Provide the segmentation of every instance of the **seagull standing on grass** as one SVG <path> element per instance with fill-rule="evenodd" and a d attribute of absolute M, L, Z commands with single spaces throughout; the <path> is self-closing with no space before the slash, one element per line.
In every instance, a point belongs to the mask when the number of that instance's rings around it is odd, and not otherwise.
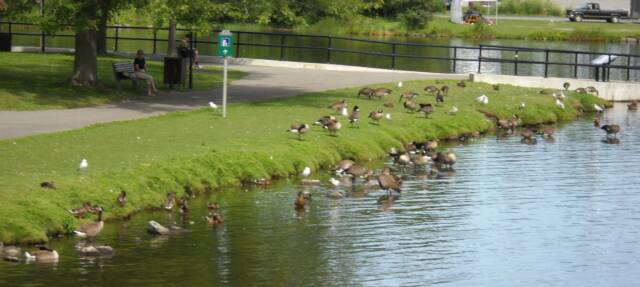
<path fill-rule="evenodd" d="M 487 105 L 489 101 L 489 98 L 484 94 L 476 98 L 477 102 L 481 103 L 479 104 Z"/>
<path fill-rule="evenodd" d="M 300 176 L 304 177 L 308 177 L 311 173 L 311 171 L 310 166 L 309 168 L 308 166 L 304 168 L 300 175 Z"/>
<path fill-rule="evenodd" d="M 556 106 L 559 107 L 559 108 L 564 110 L 565 108 L 565 106 L 563 102 L 558 99 L 556 99 Z"/>
<path fill-rule="evenodd" d="M 526 103 L 525 102 L 521 102 L 519 108 L 520 110 L 524 110 L 526 106 Z"/>
<path fill-rule="evenodd" d="M 403 82 L 401 81 L 399 81 L 397 85 L 399 87 L 397 88 L 402 88 L 403 86 Z"/>
<path fill-rule="evenodd" d="M 218 106 L 212 101 L 211 102 L 210 100 L 209 105 L 212 109 L 218 109 Z"/>
<path fill-rule="evenodd" d="M 459 111 L 457 107 L 455 106 L 453 106 L 448 112 L 449 115 L 454 115 Z"/>
<path fill-rule="evenodd" d="M 342 116 L 343 116 L 347 117 L 348 115 L 348 111 L 346 106 L 344 106 L 343 108 L 342 106 L 341 112 Z"/>
<path fill-rule="evenodd" d="M 85 171 L 88 167 L 88 161 L 86 159 L 82 159 L 79 165 L 78 170 L 81 171 Z"/>

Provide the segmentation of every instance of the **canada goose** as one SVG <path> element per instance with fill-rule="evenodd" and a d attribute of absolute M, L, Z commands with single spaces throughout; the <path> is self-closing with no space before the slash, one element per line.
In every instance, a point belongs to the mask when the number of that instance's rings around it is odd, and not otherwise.
<path fill-rule="evenodd" d="M 73 209 L 68 209 L 67 211 L 77 218 L 85 218 L 83 217 L 87 214 L 85 213 L 93 213 L 94 210 L 93 207 L 90 202 L 85 202 L 82 207 L 77 208 Z"/>
<path fill-rule="evenodd" d="M 338 101 L 330 104 L 328 107 L 330 109 L 334 110 L 339 113 L 340 113 L 342 109 L 347 107 L 347 104 L 345 100 L 341 100 L 343 101 Z"/>
<path fill-rule="evenodd" d="M 339 161 L 335 168 L 336 173 L 340 173 L 351 168 L 355 163 L 353 160 L 346 159 Z"/>
<path fill-rule="evenodd" d="M 564 90 L 567 91 L 569 89 L 570 85 L 570 83 L 566 82 L 564 82 L 563 85 Z"/>
<path fill-rule="evenodd" d="M 447 94 L 448 96 L 449 87 L 447 85 L 443 85 L 440 90 L 442 93 L 442 94 L 446 96 Z"/>
<path fill-rule="evenodd" d="M 207 207 L 210 212 L 215 212 L 219 210 L 219 206 L 220 207 L 218 202 L 212 202 L 214 203 L 209 203 L 208 202 Z"/>
<path fill-rule="evenodd" d="M 414 166 L 422 166 L 427 165 L 432 162 L 431 158 L 429 156 L 420 154 L 418 154 L 411 157 L 411 161 Z"/>
<path fill-rule="evenodd" d="M 594 126 L 596 127 L 600 127 L 600 119 L 599 117 L 595 117 L 594 120 Z"/>
<path fill-rule="evenodd" d="M 307 177 L 311 174 L 311 170 L 310 167 L 306 166 L 300 174 L 301 177 Z"/>
<path fill-rule="evenodd" d="M 306 199 L 304 197 L 302 192 L 298 192 L 295 201 L 294 200 L 295 209 L 298 210 L 304 209 L 306 203 Z"/>
<path fill-rule="evenodd" d="M 349 169 L 345 170 L 345 173 L 353 177 L 353 179 L 354 179 L 358 177 L 362 177 L 366 175 L 368 173 L 368 169 L 360 165 L 356 164 L 353 164 Z"/>
<path fill-rule="evenodd" d="M 409 100 L 411 100 L 417 97 L 419 94 L 414 92 L 408 91 L 410 92 L 405 92 L 400 95 L 398 102 L 400 102 L 404 99 Z"/>
<path fill-rule="evenodd" d="M 378 111 L 374 111 L 370 112 L 369 116 L 370 120 L 371 118 L 375 124 L 379 125 L 382 118 L 384 118 L 384 112 L 381 110 L 376 110 Z"/>
<path fill-rule="evenodd" d="M 54 262 L 58 260 L 59 259 L 59 255 L 57 251 L 48 248 L 44 246 L 40 246 L 38 251 L 30 252 L 24 252 L 24 256 L 28 262 L 29 261 L 32 260 L 44 262 Z"/>
<path fill-rule="evenodd" d="M 513 130 L 521 124 L 521 121 L 518 115 L 513 114 L 511 119 L 508 121 L 510 129 Z"/>
<path fill-rule="evenodd" d="M 167 197 L 163 206 L 164 209 L 169 211 L 173 209 L 173 208 L 176 203 L 176 193 L 174 192 L 169 192 L 168 194 L 167 192 Z"/>
<path fill-rule="evenodd" d="M 636 111 L 637 109 L 637 101 L 634 100 L 632 101 L 628 104 L 627 105 L 629 111 Z"/>
<path fill-rule="evenodd" d="M 385 107 L 390 108 L 394 108 L 395 105 L 394 104 L 390 102 L 387 102 L 382 105 Z"/>
<path fill-rule="evenodd" d="M 476 98 L 476 101 L 481 104 L 483 105 L 487 105 L 489 101 L 489 100 L 488 96 L 487 96 L 483 94 L 483 95 L 480 96 Z"/>
<path fill-rule="evenodd" d="M 620 126 L 616 124 L 613 124 L 609 125 L 604 125 L 600 128 L 606 132 L 607 138 L 612 134 L 614 135 L 614 138 L 617 138 L 617 134 L 620 130 Z"/>
<path fill-rule="evenodd" d="M 464 80 L 462 80 L 458 82 L 457 83 L 456 85 L 461 88 L 465 88 L 466 86 L 466 84 Z"/>
<path fill-rule="evenodd" d="M 525 139 L 531 140 L 534 136 L 534 132 L 530 129 L 525 129 L 521 131 L 520 134 L 524 140 Z"/>
<path fill-rule="evenodd" d="M 401 153 L 394 157 L 393 156 L 394 162 L 394 163 L 402 165 L 406 165 L 411 163 L 411 159 L 409 155 L 406 153 Z"/>
<path fill-rule="evenodd" d="M 405 152 L 410 153 L 415 153 L 418 149 L 417 145 L 414 141 L 407 143 L 404 146 Z"/>
<path fill-rule="evenodd" d="M 424 91 L 426 91 L 428 93 L 432 93 L 432 94 L 437 92 L 438 91 L 440 90 L 435 86 L 431 85 L 424 87 Z"/>
<path fill-rule="evenodd" d="M 351 125 L 359 125 L 359 112 L 360 110 L 358 106 L 356 104 L 353 109 L 351 114 L 350 114 L 348 118 Z"/>
<path fill-rule="evenodd" d="M 587 90 L 584 88 L 577 88 L 575 91 L 575 92 L 580 93 L 587 93 Z"/>
<path fill-rule="evenodd" d="M 179 207 L 180 205 L 179 211 L 180 213 L 185 214 L 189 212 L 188 201 L 189 200 L 185 197 L 183 197 L 180 201 Z"/>
<path fill-rule="evenodd" d="M 555 131 L 555 129 L 550 127 L 546 127 L 539 131 L 540 135 L 541 134 L 546 138 L 548 139 L 553 138 Z"/>
<path fill-rule="evenodd" d="M 440 103 L 444 103 L 444 97 L 439 91 L 436 95 L 436 104 Z"/>
<path fill-rule="evenodd" d="M 509 130 L 511 130 L 511 125 L 509 120 L 507 119 L 498 119 L 496 122 L 496 127 L 500 129 Z"/>
<path fill-rule="evenodd" d="M 359 98 L 361 95 L 366 97 L 371 98 L 371 97 L 374 92 L 373 88 L 365 87 L 358 91 L 357 97 Z"/>
<path fill-rule="evenodd" d="M 438 152 L 435 158 L 433 158 L 434 162 L 435 162 L 442 166 L 446 166 L 451 167 L 456 163 L 457 159 L 454 153 L 448 153 Z"/>
<path fill-rule="evenodd" d="M 336 120 L 337 119 L 333 116 L 324 116 L 320 118 L 313 124 L 318 125 L 325 127 L 331 122 Z"/>
<path fill-rule="evenodd" d="M 258 178 L 260 179 L 256 179 L 252 182 L 256 185 L 260 186 L 264 188 L 269 186 L 270 184 L 271 186 L 271 180 L 266 178 Z"/>
<path fill-rule="evenodd" d="M 125 191 L 123 191 L 125 190 L 121 191 L 117 198 L 118 205 L 123 208 L 126 202 L 126 197 L 127 195 Z"/>
<path fill-rule="evenodd" d="M 298 138 L 298 140 L 302 140 L 302 136 L 310 130 L 310 126 L 307 124 L 294 124 L 286 131 L 292 133 L 297 134 Z"/>
<path fill-rule="evenodd" d="M 382 98 L 391 94 L 392 92 L 392 90 L 385 88 L 378 88 L 376 89 L 375 89 L 372 95 L 372 97 L 376 97 L 381 99 Z"/>
<path fill-rule="evenodd" d="M 434 151 L 438 146 L 438 141 L 436 140 L 427 140 L 424 145 L 425 146 L 425 150 L 430 151 Z"/>
<path fill-rule="evenodd" d="M 417 105 L 414 101 L 410 100 L 408 100 L 403 103 L 404 108 L 410 112 L 414 112 L 418 109 Z"/>
<path fill-rule="evenodd" d="M 337 131 L 341 129 L 341 123 L 340 123 L 336 120 L 332 120 L 323 128 L 326 128 L 329 132 L 330 135 L 335 136 L 336 136 L 337 132 Z"/>
<path fill-rule="evenodd" d="M 456 115 L 459 110 L 456 106 L 453 106 L 447 113 L 447 114 L 452 115 Z"/>
<path fill-rule="evenodd" d="M 558 99 L 556 99 L 555 103 L 557 107 L 564 110 L 565 108 L 565 106 L 563 102 Z"/>
<path fill-rule="evenodd" d="M 519 110 L 521 110 L 521 111 L 525 109 L 526 105 L 526 104 L 525 102 L 521 102 L 519 106 Z"/>
<path fill-rule="evenodd" d="M 497 84 L 493 84 L 495 85 L 492 85 L 493 90 L 498 91 L 500 90 L 500 86 Z"/>
<path fill-rule="evenodd" d="M 78 229 L 74 231 L 75 235 L 82 238 L 91 238 L 95 237 L 100 233 L 103 228 L 104 224 L 102 216 L 104 211 L 103 207 L 99 207 L 97 222 L 86 223 L 80 226 Z"/>
<path fill-rule="evenodd" d="M 397 179 L 397 178 L 392 175 L 391 176 L 390 170 L 389 168 L 385 166 L 382 172 L 378 177 L 378 181 L 379 187 L 385 191 L 390 195 L 391 191 L 392 190 L 397 192 L 401 192 L 400 185 L 401 184 Z"/>
<path fill-rule="evenodd" d="M 598 90 L 595 87 L 591 86 L 589 86 L 585 88 L 586 92 L 593 94 L 597 95 L 595 96 L 599 95 L 599 94 Z"/>
<path fill-rule="evenodd" d="M 419 107 L 419 112 L 420 112 L 424 113 L 426 118 L 429 118 L 429 115 L 434 112 L 434 108 L 433 107 L 430 103 L 425 103 L 427 104 L 419 104 L 420 108 Z"/>
<path fill-rule="evenodd" d="M 56 189 L 57 188 L 54 182 L 52 181 L 48 182 L 50 181 L 44 181 L 46 182 L 41 182 L 40 185 L 41 188 L 54 189 Z"/>

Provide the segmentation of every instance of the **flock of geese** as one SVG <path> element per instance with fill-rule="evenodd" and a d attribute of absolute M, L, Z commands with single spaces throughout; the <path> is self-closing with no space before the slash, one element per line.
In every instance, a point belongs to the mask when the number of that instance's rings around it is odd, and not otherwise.
<path fill-rule="evenodd" d="M 345 177 L 352 185 L 360 181 L 365 185 L 376 186 L 386 193 L 378 198 L 378 203 L 394 201 L 401 192 L 402 178 L 392 172 L 390 167 L 386 166 L 380 171 L 371 170 L 351 159 L 343 159 L 332 170 L 340 180 L 333 177 L 328 180 L 332 186 L 344 185 Z M 427 167 L 433 172 L 452 168 L 458 159 L 454 153 L 438 151 L 438 140 L 429 140 L 422 142 L 409 142 L 404 145 L 404 152 L 393 148 L 388 153 L 395 164 L 409 166 L 416 168 Z M 77 218 L 84 218 L 89 215 L 98 215 L 95 221 L 80 225 L 74 234 L 90 241 L 97 237 L 104 227 L 103 214 L 104 208 L 86 201 L 82 206 L 67 211 Z M 45 246 L 40 246 L 34 251 L 23 251 L 18 247 L 12 246 L 4 247 L 0 242 L 0 252 L 5 260 L 16 261 L 23 259 L 27 261 L 58 261 L 59 253 Z M 418 93 L 411 91 L 401 92 L 398 101 L 408 113 L 423 113 L 426 119 L 434 112 L 434 106 L 430 103 L 416 103 Z M 169 212 L 176 208 L 182 215 L 189 212 L 189 199 L 196 196 L 186 187 L 184 196 L 178 198 L 175 192 L 168 193 L 161 208 Z M 356 106 L 349 112 L 346 99 L 329 104 L 328 108 L 345 117 L 351 126 L 359 126 L 360 118 L 360 108 Z M 342 125 L 335 115 L 325 115 L 313 123 L 326 129 L 331 136 L 336 136 Z M 219 204 L 215 202 L 207 205 L 208 215 L 203 218 L 209 226 L 218 226 L 224 224 L 224 217 L 221 213 Z M 519 132 L 524 142 L 534 141 L 537 133 L 548 139 L 553 139 L 554 129 L 548 127 L 538 129 L 524 128 Z M 359 90 L 356 96 L 371 99 L 382 99 L 392 94 L 392 90 L 385 88 L 372 88 L 366 87 Z M 608 139 L 612 134 L 615 139 L 620 130 L 620 126 L 616 124 L 600 125 L 601 115 L 605 108 L 595 104 L 596 117 L 593 124 L 605 131 Z M 113 254 L 111 247 L 88 244 L 84 244 L 77 248 L 80 253 L 87 255 L 96 255 Z M 519 116 L 515 114 L 509 119 L 495 119 L 497 129 L 513 133 L 521 123 Z M 430 85 L 424 88 L 425 92 L 435 97 L 436 105 L 443 104 L 450 88 L 446 85 L 439 87 Z M 166 235 L 177 232 L 177 227 L 167 228 L 154 221 L 150 221 L 148 227 L 150 233 Z M 297 135 L 299 140 L 303 140 L 303 135 L 311 131 L 311 125 L 304 123 L 295 123 L 286 131 Z M 391 120 L 391 114 L 379 109 L 370 112 L 368 116 L 372 124 L 380 125 L 382 120 Z M 295 211 L 303 211 L 311 196 L 310 192 L 298 192 L 294 202 Z M 558 108 L 564 109 L 566 96 L 563 90 L 552 94 Z M 126 205 L 127 193 L 121 190 L 116 199 L 117 206 L 122 207 Z M 475 100 L 480 105 L 489 105 L 489 97 L 481 94 Z M 579 93 L 599 93 L 594 87 L 575 89 Z M 53 181 L 40 183 L 41 188 L 57 189 Z M 77 170 L 82 171 L 88 169 L 88 160 L 82 159 Z M 334 191 L 327 193 L 329 197 L 338 198 L 345 197 L 342 192 Z M 299 176 L 306 178 L 311 174 L 311 168 L 305 167 Z M 629 111 L 637 111 L 637 102 L 633 101 L 627 105 Z M 320 180 L 303 179 L 302 184 L 319 184 Z M 270 185 L 269 179 L 261 179 L 254 182 L 259 185 Z M 454 105 L 446 114 L 455 115 L 459 110 Z M 456 83 L 457 88 L 465 88 L 467 83 L 463 80 Z M 480 132 L 473 132 L 464 137 L 480 137 Z M 388 108 L 394 108 L 394 103 L 387 102 L 383 105 Z M 526 102 L 521 102 L 518 108 L 522 111 L 526 106 Z M 563 87 L 565 91 L 569 89 L 569 83 L 564 83 Z M 493 85 L 493 90 L 500 90 L 500 85 Z M 399 82 L 397 87 L 402 88 L 403 83 Z"/>

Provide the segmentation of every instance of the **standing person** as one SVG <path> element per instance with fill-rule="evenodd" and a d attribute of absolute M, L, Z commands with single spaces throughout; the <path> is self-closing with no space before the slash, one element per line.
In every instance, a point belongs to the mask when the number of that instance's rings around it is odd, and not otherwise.
<path fill-rule="evenodd" d="M 134 60 L 134 73 L 135 77 L 146 81 L 148 85 L 148 96 L 155 96 L 157 92 L 156 86 L 154 80 L 152 76 L 146 72 L 147 70 L 147 66 L 143 50 L 139 49 L 137 52 L 136 58 Z"/>

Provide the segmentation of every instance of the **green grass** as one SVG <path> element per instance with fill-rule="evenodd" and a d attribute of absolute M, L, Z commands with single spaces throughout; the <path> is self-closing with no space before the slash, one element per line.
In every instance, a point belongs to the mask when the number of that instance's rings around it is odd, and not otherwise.
<path fill-rule="evenodd" d="M 67 233 L 80 223 L 65 211 L 86 201 L 98 203 L 106 209 L 106 217 L 111 220 L 142 209 L 159 207 L 168 191 L 182 193 L 185 185 L 198 191 L 227 187 L 265 177 L 282 178 L 299 173 L 305 165 L 315 170 L 326 167 L 345 157 L 367 160 L 382 157 L 391 146 L 401 148 L 404 141 L 440 138 L 492 129 L 495 124 L 484 116 L 479 109 L 507 119 L 514 113 L 520 115 L 525 125 L 574 119 L 579 113 L 572 106 L 581 102 L 588 111 L 595 103 L 604 104 L 603 100 L 587 95 L 570 94 L 566 110 L 557 109 L 551 96 L 539 95 L 537 90 L 504 85 L 497 93 L 488 84 L 472 83 L 466 89 L 456 88 L 453 81 L 445 81 L 451 88 L 446 105 L 437 108 L 430 120 L 419 114 L 407 113 L 397 102 L 398 93 L 383 101 L 354 98 L 358 88 L 321 92 L 264 102 L 231 104 L 229 108 L 229 117 L 225 119 L 210 109 L 174 113 L 146 119 L 97 125 L 77 130 L 10 140 L 0 141 L 0 203 L 0 242 L 34 242 L 47 240 L 47 234 Z M 325 107 L 332 101 L 346 99 L 350 107 L 357 105 L 361 108 L 362 120 L 359 128 L 351 128 L 343 117 L 338 116 L 344 126 L 337 137 L 329 136 L 326 131 L 316 126 L 300 141 L 285 131 L 293 122 L 311 123 L 321 116 L 334 113 Z M 370 124 L 366 117 L 369 111 L 380 108 L 385 101 L 396 102 L 396 108 L 383 108 L 392 115 L 392 121 L 383 121 L 380 126 Z M 129 195 L 126 208 L 116 207 L 116 195 L 121 190 L 126 190 Z M 405 90 L 421 91 L 430 81 L 405 82 Z M 486 93 L 490 98 L 490 104 L 484 108 L 475 103 L 475 97 Z M 88 159 L 89 171 L 81 174 L 75 169 L 82 158 Z M 43 181 L 55 181 L 58 190 L 41 189 L 38 184 Z M 461 111 L 455 116 L 445 114 L 454 104 Z M 417 102 L 434 102 L 433 97 L 422 95 Z M 528 104 L 524 112 L 517 109 L 521 100 Z M 395 88 L 393 83 L 379 86 Z"/>
<path fill-rule="evenodd" d="M 102 104 L 134 97 L 144 97 L 146 93 L 146 83 L 141 81 L 136 89 L 129 81 L 122 81 L 123 92 L 117 92 L 111 64 L 115 62 L 127 62 L 131 59 L 112 57 L 99 57 L 98 68 L 98 77 L 100 81 L 100 86 L 95 88 L 77 87 L 70 85 L 68 79 L 71 74 L 73 65 L 73 55 L 59 54 L 14 53 L 0 52 L 0 103 L 0 110 L 30 110 L 72 108 Z M 220 86 L 222 82 L 222 73 L 217 73 L 220 69 L 208 67 L 202 70 L 197 70 L 194 74 L 194 90 L 210 89 Z M 167 89 L 162 83 L 163 63 L 155 61 L 148 61 L 150 73 L 153 75 L 160 90 Z M 228 74 L 231 80 L 241 78 L 245 73 L 237 71 L 232 71 Z"/>

